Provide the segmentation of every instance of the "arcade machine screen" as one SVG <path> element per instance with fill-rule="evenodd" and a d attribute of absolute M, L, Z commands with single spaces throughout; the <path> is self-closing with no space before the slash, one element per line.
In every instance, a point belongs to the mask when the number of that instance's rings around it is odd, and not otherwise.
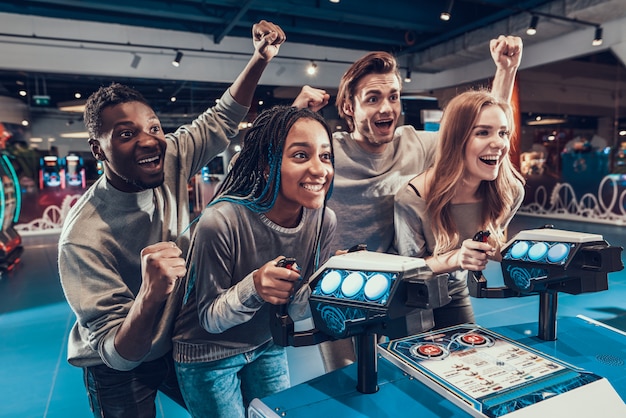
<path fill-rule="evenodd" d="M 58 156 L 49 155 L 41 158 L 40 161 L 40 168 L 39 185 L 40 189 L 49 188 L 61 187 L 64 181 L 63 176 L 63 172 Z"/>
<path fill-rule="evenodd" d="M 67 186 L 78 187 L 86 188 L 86 178 L 84 165 L 83 160 L 80 156 L 74 155 L 69 155 L 65 157 L 66 177 L 66 182 Z"/>

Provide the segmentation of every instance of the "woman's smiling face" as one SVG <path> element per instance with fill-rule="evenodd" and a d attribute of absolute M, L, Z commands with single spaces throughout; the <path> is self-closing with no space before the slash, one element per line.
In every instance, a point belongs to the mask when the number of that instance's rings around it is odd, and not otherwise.
<path fill-rule="evenodd" d="M 493 105 L 488 105 L 481 110 L 476 125 L 472 127 L 469 139 L 466 144 L 464 159 L 465 170 L 464 177 L 464 182 L 478 186 L 481 181 L 492 181 L 496 179 L 504 157 L 508 154 L 510 146 L 509 129 L 507 119 L 504 111 L 499 106 Z"/>
<path fill-rule="evenodd" d="M 332 151 L 330 139 L 324 126 L 318 121 L 308 118 L 301 118 L 292 126 L 287 135 L 283 150 L 281 169 L 280 190 L 274 206 L 270 212 L 280 211 L 285 212 L 299 213 L 302 208 L 316 209 L 322 207 L 332 182 L 334 171 L 332 160 Z"/>

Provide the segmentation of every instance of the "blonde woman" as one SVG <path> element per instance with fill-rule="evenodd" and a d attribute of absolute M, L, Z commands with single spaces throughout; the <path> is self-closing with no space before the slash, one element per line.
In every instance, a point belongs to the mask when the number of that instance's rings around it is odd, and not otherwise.
<path fill-rule="evenodd" d="M 439 141 L 434 166 L 414 178 L 395 196 L 394 204 L 395 246 L 400 255 L 424 258 L 428 266 L 436 273 L 450 273 L 448 287 L 452 302 L 434 311 L 435 327 L 440 328 L 463 323 L 474 323 L 474 317 L 467 285 L 467 272 L 484 270 L 488 259 L 499 257 L 499 250 L 505 239 L 505 230 L 524 197 L 524 179 L 511 163 L 509 156 L 513 119 L 510 105 L 485 91 L 468 91 L 453 98 L 445 109 L 441 124 Z M 478 242 L 471 239 L 480 230 L 490 231 L 489 242 Z"/>

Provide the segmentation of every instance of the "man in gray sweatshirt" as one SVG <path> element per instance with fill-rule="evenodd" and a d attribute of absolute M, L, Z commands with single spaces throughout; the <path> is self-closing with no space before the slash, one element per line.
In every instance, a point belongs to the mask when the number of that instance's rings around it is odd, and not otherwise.
<path fill-rule="evenodd" d="M 82 368 L 92 410 L 97 417 L 152 417 L 156 416 L 155 399 L 158 389 L 184 406 L 174 371 L 171 349 L 172 328 L 182 297 L 178 279 L 186 274 L 185 257 L 190 239 L 185 230 L 190 222 L 187 185 L 190 179 L 217 154 L 225 149 L 247 113 L 258 82 L 269 61 L 276 55 L 285 38 L 281 28 L 269 22 L 261 21 L 251 28 L 255 50 L 245 68 L 215 106 L 207 110 L 190 124 L 182 126 L 174 134 L 164 134 L 158 118 L 139 92 L 119 84 L 103 87 L 89 98 L 85 112 L 85 123 L 89 132 L 92 153 L 104 165 L 104 173 L 72 208 L 64 224 L 59 243 L 59 271 L 64 293 L 77 319 L 69 337 L 68 362 Z"/>

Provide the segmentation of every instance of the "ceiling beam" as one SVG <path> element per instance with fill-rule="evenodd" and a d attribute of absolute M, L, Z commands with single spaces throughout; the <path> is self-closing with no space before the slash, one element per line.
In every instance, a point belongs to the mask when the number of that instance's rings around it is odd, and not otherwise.
<path fill-rule="evenodd" d="M 230 32 L 239 22 L 246 12 L 247 12 L 254 0 L 247 0 L 243 6 L 239 9 L 234 17 L 230 21 L 221 33 L 214 37 L 215 44 L 219 44 Z"/>

